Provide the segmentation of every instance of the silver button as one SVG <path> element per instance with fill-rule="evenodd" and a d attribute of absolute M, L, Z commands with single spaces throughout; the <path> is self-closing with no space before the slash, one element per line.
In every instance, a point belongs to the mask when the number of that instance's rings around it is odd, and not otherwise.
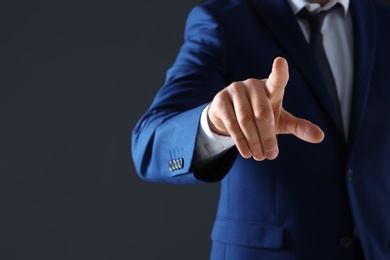
<path fill-rule="evenodd" d="M 353 238 L 349 236 L 345 236 L 340 239 L 340 243 L 342 247 L 347 248 L 351 247 L 353 244 Z"/>
<path fill-rule="evenodd" d="M 177 158 L 179 159 L 175 159 L 171 160 L 168 162 L 169 168 L 170 171 L 174 171 L 179 170 L 184 168 L 184 159 L 182 158 Z"/>
<path fill-rule="evenodd" d="M 177 159 L 179 160 L 180 169 L 182 169 L 184 166 L 184 159 L 182 158 Z"/>
<path fill-rule="evenodd" d="M 171 159 L 169 162 L 169 169 L 170 171 L 174 171 L 174 167 L 173 162 Z"/>

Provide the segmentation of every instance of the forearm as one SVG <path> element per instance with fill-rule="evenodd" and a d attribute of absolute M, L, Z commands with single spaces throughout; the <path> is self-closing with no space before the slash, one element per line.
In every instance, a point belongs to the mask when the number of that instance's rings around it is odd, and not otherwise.
<path fill-rule="evenodd" d="M 149 112 L 142 118 L 133 131 L 132 146 L 132 156 L 138 173 L 141 178 L 149 181 L 158 182 L 187 183 L 200 183 L 193 175 L 193 164 L 195 156 L 195 147 L 200 115 L 202 110 L 205 106 L 201 106 L 181 113 L 173 112 L 169 113 L 165 112 Z M 170 166 L 170 161 L 179 159 L 184 160 L 180 168 L 173 170 Z"/>

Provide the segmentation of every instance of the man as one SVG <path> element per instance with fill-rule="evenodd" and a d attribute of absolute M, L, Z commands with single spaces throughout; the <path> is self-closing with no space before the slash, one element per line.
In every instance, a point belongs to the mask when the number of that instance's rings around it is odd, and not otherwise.
<path fill-rule="evenodd" d="M 207 2 L 195 8 L 188 17 L 184 43 L 174 64 L 167 74 L 167 79 L 150 108 L 134 129 L 132 144 L 134 162 L 141 177 L 147 180 L 177 183 L 203 183 L 221 181 L 221 193 L 217 216 L 212 234 L 212 259 L 364 259 L 390 259 L 390 86 L 390 34 L 387 27 L 390 22 L 390 10 L 373 0 L 304 1 L 294 0 L 216 0 Z M 318 38 L 311 20 L 316 14 L 323 14 Z"/>

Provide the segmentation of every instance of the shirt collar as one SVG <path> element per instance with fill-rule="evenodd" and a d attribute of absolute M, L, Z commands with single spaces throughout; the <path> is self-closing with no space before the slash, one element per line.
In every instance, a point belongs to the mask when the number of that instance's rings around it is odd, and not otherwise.
<path fill-rule="evenodd" d="M 344 14 L 345 16 L 348 12 L 349 8 L 350 0 L 331 0 L 329 3 L 322 7 L 319 4 L 315 3 L 309 3 L 305 0 L 288 0 L 289 3 L 294 13 L 295 14 L 296 14 L 302 9 L 307 6 L 309 10 L 310 11 L 314 11 L 319 10 L 317 11 L 327 10 L 331 8 L 338 3 L 342 5 L 344 9 Z"/>

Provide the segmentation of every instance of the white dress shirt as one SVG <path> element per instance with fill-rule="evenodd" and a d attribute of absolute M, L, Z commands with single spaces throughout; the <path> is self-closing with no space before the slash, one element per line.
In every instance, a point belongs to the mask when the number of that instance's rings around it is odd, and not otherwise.
<path fill-rule="evenodd" d="M 321 30 L 323 34 L 323 42 L 325 51 L 327 55 L 330 66 L 333 73 L 337 89 L 338 96 L 340 101 L 344 129 L 346 137 L 348 134 L 350 110 L 351 106 L 353 77 L 353 41 L 352 22 L 351 15 L 349 11 L 349 0 L 332 0 L 322 7 L 316 3 L 309 3 L 304 0 L 288 0 L 294 13 L 297 14 L 301 9 L 306 7 L 311 12 L 317 12 L 330 9 L 339 2 L 343 8 L 343 12 L 331 12 L 326 16 Z M 230 136 L 223 136 L 213 133 L 208 125 L 207 115 L 208 105 L 202 112 L 196 147 L 196 152 L 198 164 L 205 160 L 214 158 L 233 146 L 234 142 Z M 297 18 L 300 26 L 307 41 L 309 41 L 310 29 L 308 22 Z"/>

